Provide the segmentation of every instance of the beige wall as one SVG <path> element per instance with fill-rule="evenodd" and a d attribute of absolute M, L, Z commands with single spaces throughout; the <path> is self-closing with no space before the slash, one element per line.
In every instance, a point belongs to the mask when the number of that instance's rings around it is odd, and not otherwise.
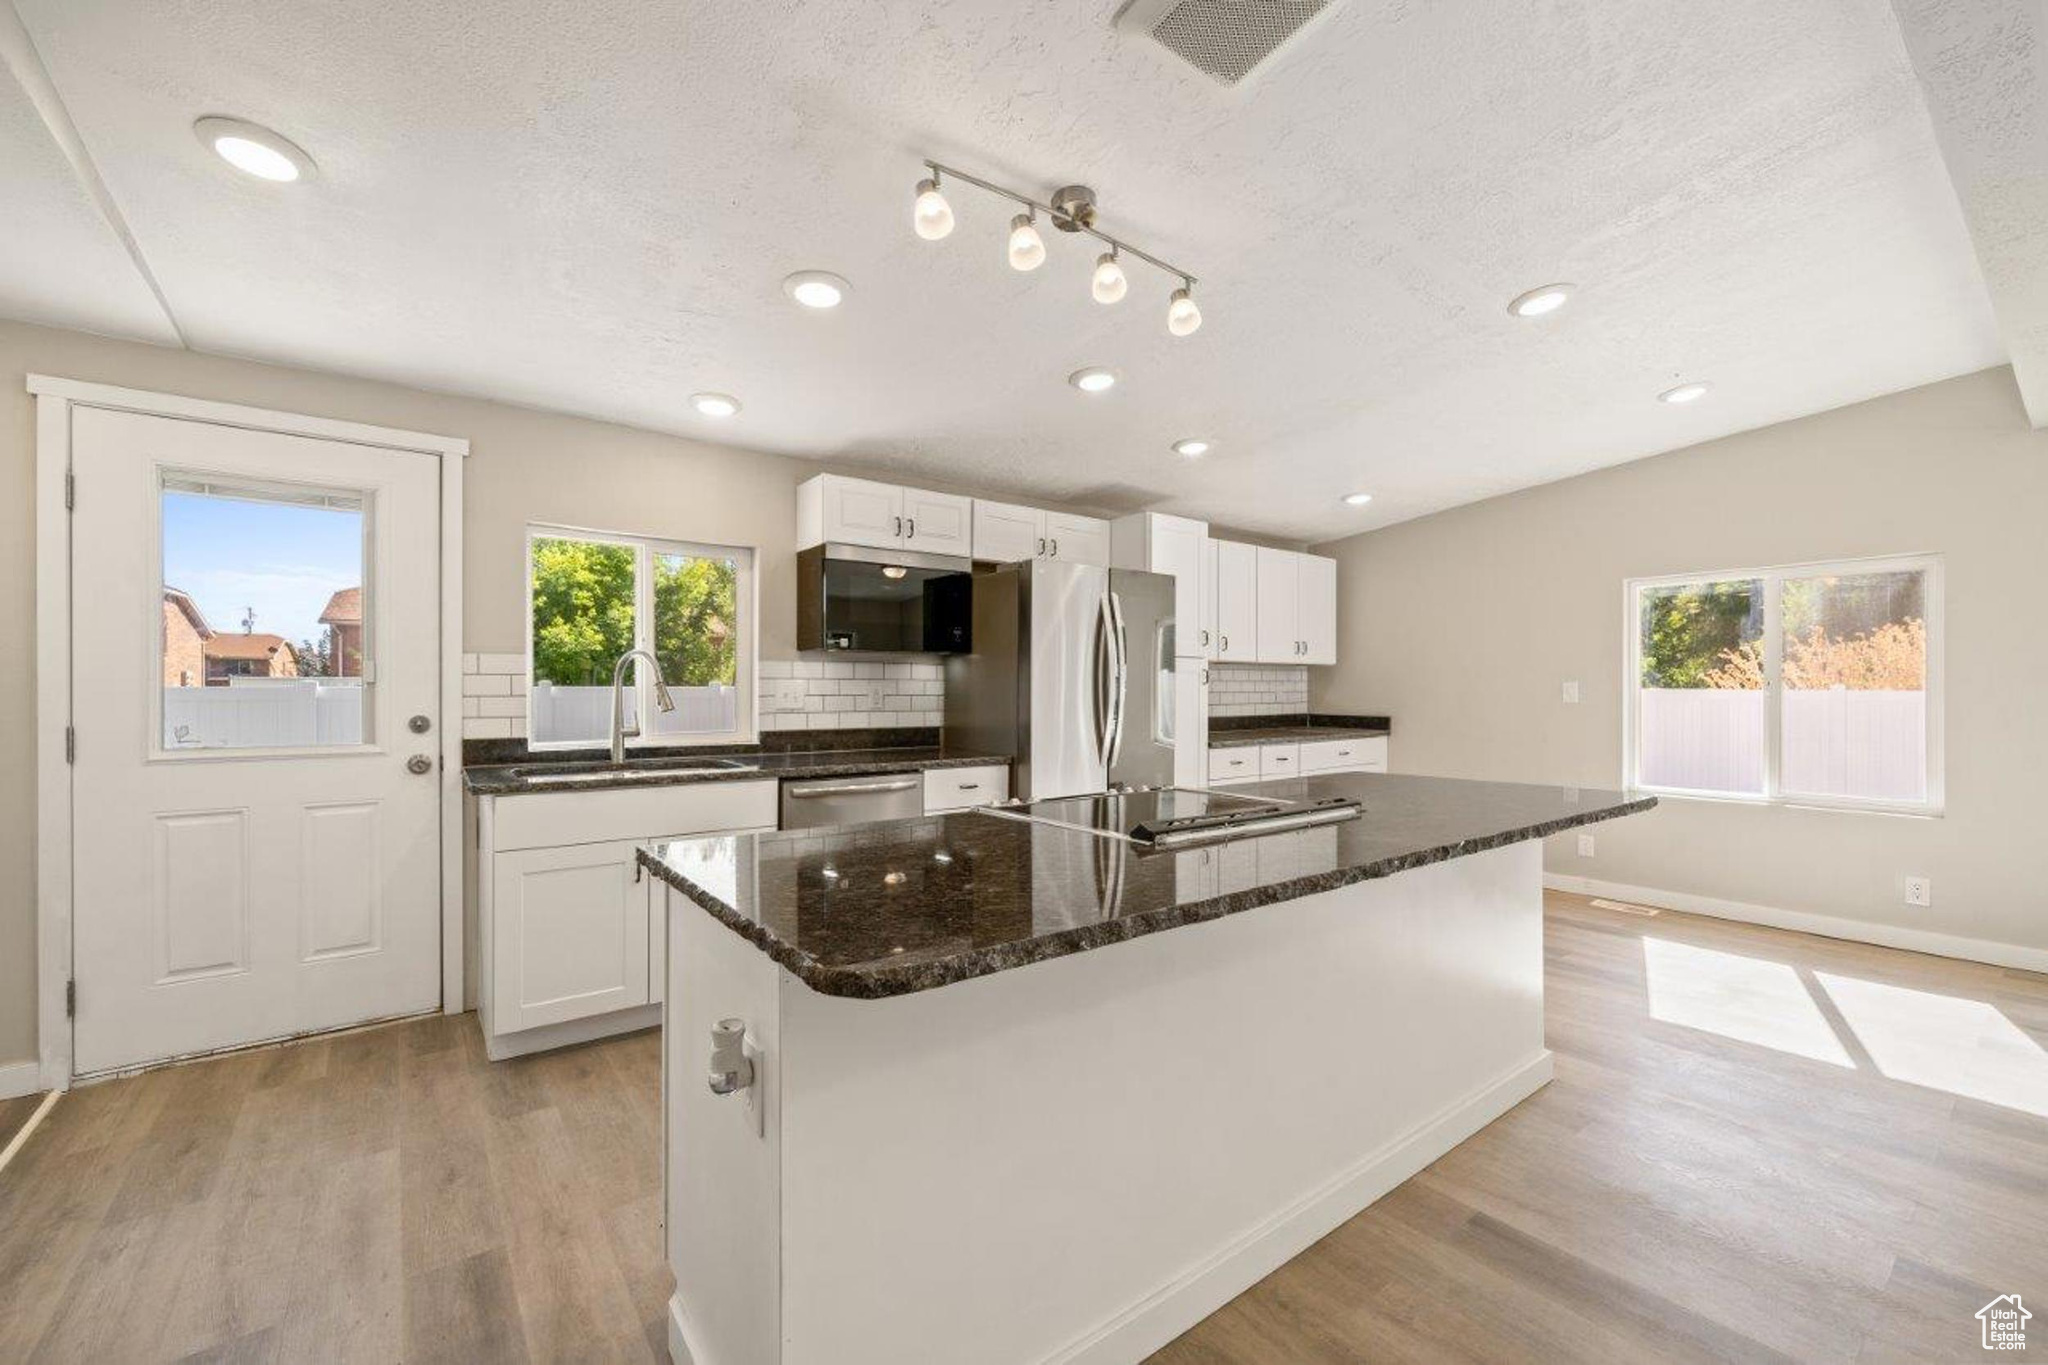
<path fill-rule="evenodd" d="M 1656 812 L 1598 828 L 1596 858 L 1578 858 L 1568 837 L 1551 841 L 1545 865 L 1556 873 L 2035 948 L 2048 948 L 2048 432 L 2029 430 L 2009 369 L 1992 370 L 1514 494 L 1319 547 L 1339 558 L 1339 667 L 1310 670 L 1316 709 L 1392 715 L 1396 771 L 1614 787 L 1622 773 L 1623 582 L 1627 577 L 1921 551 L 1946 558 L 1946 816 L 1929 819 L 1667 799 Z M 1932 877 L 1932 908 L 1903 907 L 1899 877 Z M 1562 704 L 1561 683 L 1579 680 L 1582 703 Z"/>
<path fill-rule="evenodd" d="M 524 649 L 524 527 L 535 520 L 759 547 L 763 652 L 769 658 L 793 654 L 795 485 L 817 468 L 802 461 L 750 453 L 602 423 L 334 377 L 0 322 L 0 638 L 10 643 L 0 659 L 0 800 L 0 1065 L 35 1055 L 33 479 L 32 407 L 23 378 L 33 372 L 463 437 L 473 442 L 465 481 L 465 649 L 503 651 Z"/>

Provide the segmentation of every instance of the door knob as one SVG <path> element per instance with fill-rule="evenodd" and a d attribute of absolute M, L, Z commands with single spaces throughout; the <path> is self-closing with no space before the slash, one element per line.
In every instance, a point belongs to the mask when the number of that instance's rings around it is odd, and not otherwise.
<path fill-rule="evenodd" d="M 426 775 L 434 769 L 434 761 L 430 756 L 422 754 L 416 754 L 407 759 L 406 768 L 413 775 Z"/>

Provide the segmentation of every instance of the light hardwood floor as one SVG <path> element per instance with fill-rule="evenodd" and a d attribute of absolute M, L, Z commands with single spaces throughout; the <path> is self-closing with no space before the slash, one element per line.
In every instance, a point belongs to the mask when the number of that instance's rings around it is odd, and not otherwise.
<path fill-rule="evenodd" d="M 1678 915 L 1639 918 L 1551 895 L 1546 939 L 1554 1083 L 1166 1348 L 1157 1365 L 1343 1361 L 1958 1360 L 1980 1358 L 1974 1312 L 1998 1293 L 2048 1291 L 2048 978 Z M 429 1020 L 85 1086 L 60 1102 L 0 1180 L 0 1360 L 660 1360 L 667 1283 L 659 1248 L 658 1037 L 652 1033 L 493 1066 L 483 1060 L 473 1018 Z"/>

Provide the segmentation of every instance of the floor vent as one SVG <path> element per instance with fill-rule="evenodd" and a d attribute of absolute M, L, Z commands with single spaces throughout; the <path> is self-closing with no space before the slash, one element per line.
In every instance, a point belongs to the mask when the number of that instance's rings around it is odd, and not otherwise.
<path fill-rule="evenodd" d="M 1662 913 L 1658 908 L 1642 906 L 1599 898 L 1594 898 L 1590 903 L 1593 907 L 1613 911 L 1647 917 L 1653 917 Z"/>
<path fill-rule="evenodd" d="M 1117 16 L 1117 28 L 1144 33 L 1224 87 L 1234 87 L 1318 16 L 1335 7 L 1339 0 L 1132 0 Z"/>

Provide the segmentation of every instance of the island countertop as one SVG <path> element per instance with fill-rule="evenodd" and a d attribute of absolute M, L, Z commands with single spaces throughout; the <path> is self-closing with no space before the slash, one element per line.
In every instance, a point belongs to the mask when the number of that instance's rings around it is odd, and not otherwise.
<path fill-rule="evenodd" d="M 1264 783 L 1232 790 L 1291 799 L 1356 797 L 1366 808 L 1359 820 L 1167 851 L 982 810 L 854 827 L 675 840 L 640 851 L 638 860 L 682 895 L 670 901 L 700 907 L 819 993 L 860 999 L 905 995 L 1240 912 L 1652 809 L 1656 799 L 1612 791 L 1379 774 L 1344 774 Z"/>

